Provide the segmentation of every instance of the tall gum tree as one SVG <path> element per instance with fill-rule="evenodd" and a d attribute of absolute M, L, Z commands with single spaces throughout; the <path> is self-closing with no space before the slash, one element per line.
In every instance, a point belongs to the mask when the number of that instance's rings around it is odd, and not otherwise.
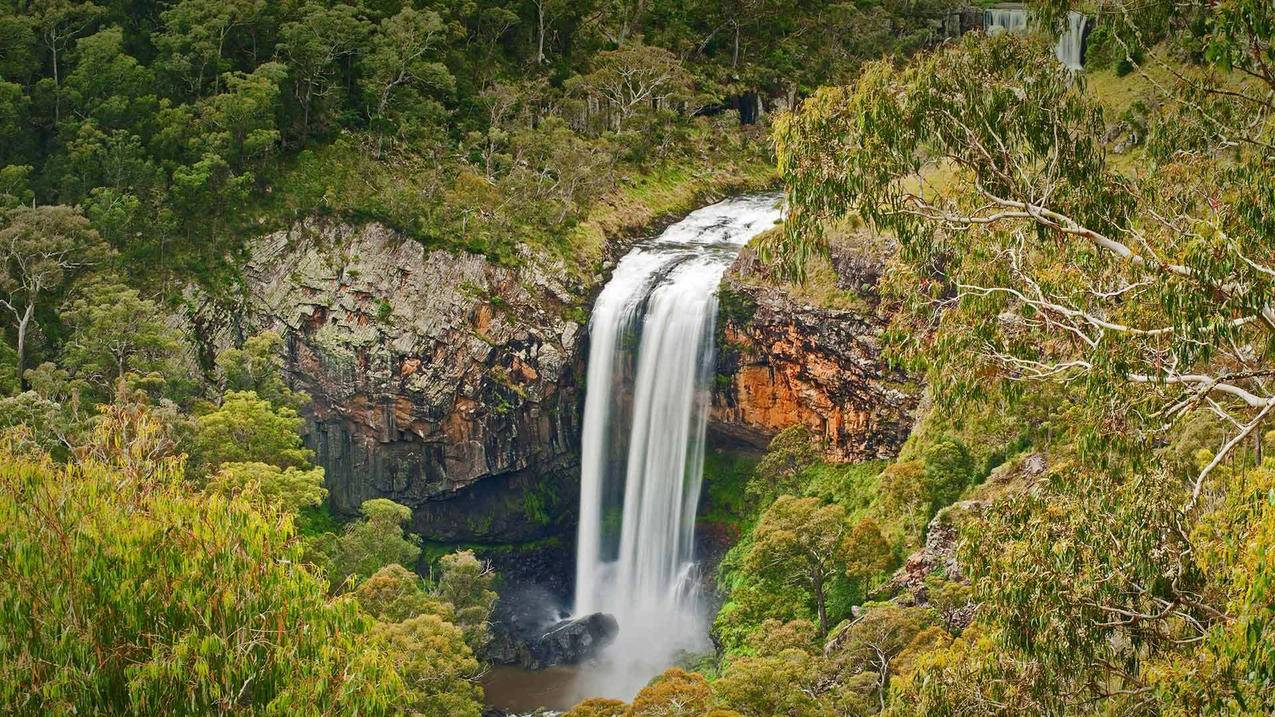
<path fill-rule="evenodd" d="M 37 313 L 52 294 L 61 290 L 76 276 L 105 259 L 108 253 L 107 247 L 85 217 L 74 208 L 63 206 L 17 207 L 4 215 L 0 230 L 0 261 L 4 262 L 0 276 L 0 304 L 13 318 L 16 333 L 17 375 L 26 387 L 24 374 L 31 332 L 36 323 Z"/>
<path fill-rule="evenodd" d="M 979 520 L 962 554 L 977 584 L 979 628 L 930 660 L 888 714 L 955 714 L 979 704 L 985 713 L 1268 713 L 1273 708 L 1269 569 L 1250 556 L 1270 553 L 1269 465 L 1260 441 L 1275 410 L 1275 200 L 1269 3 L 1235 2 L 1118 5 L 1129 24 L 1120 37 L 1181 43 L 1184 53 L 1153 53 L 1129 44 L 1127 61 L 1145 53 L 1165 71 L 1147 74 L 1163 105 L 1147 139 L 1147 172 L 1120 171 L 1110 160 L 1104 138 L 1109 120 L 1084 83 L 1053 60 L 1048 38 L 973 35 L 902 67 L 871 65 L 854 88 L 824 89 L 778 126 L 778 152 L 792 207 L 786 232 L 767 252 L 796 275 L 810 255 L 824 250 L 823 228 L 832 221 L 861 221 L 901 242 L 888 282 L 905 306 L 892 338 L 914 367 L 926 371 L 940 408 L 998 395 L 1048 401 L 1059 411 L 1058 435 L 1045 440 L 1066 459 L 1028 492 L 1003 498 Z M 1170 19 L 1152 38 L 1137 14 L 1155 11 Z M 1201 449 L 1194 464 L 1173 455 L 1178 445 Z"/>

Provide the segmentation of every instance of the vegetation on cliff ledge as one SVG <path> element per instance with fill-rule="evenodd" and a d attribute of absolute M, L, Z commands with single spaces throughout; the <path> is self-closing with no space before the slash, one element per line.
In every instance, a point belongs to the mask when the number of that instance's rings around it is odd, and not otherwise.
<path fill-rule="evenodd" d="M 630 704 L 589 699 L 570 715 L 799 717 L 833 715 L 1263 715 L 1275 712 L 1275 206 L 1275 12 L 1267 0 L 1114 0 L 1091 3 L 1090 76 L 1059 67 L 1047 34 L 970 36 L 934 47 L 953 3 L 789 0 L 588 1 L 529 0 L 40 2 L 0 3 L 0 425 L 0 711 L 16 714 L 480 714 L 479 659 L 494 598 L 491 570 L 467 551 L 444 556 L 409 533 L 410 509 L 384 499 L 364 502 L 361 518 L 340 526 L 323 513 L 323 471 L 300 437 L 305 397 L 290 390 L 282 372 L 283 338 L 267 332 L 201 357 L 184 343 L 170 312 L 194 286 L 240 308 L 240 272 L 254 236 L 316 213 L 385 224 L 429 246 L 479 253 L 503 265 L 549 259 L 591 276 L 604 239 L 696 201 L 704 190 L 757 185 L 772 176 L 757 95 L 798 110 L 776 122 L 774 139 L 791 215 L 759 248 L 769 272 L 819 303 L 851 300 L 824 285 L 829 232 L 889 237 L 881 300 L 895 316 L 886 337 L 893 361 L 926 381 L 928 397 L 901 455 L 883 464 L 833 465 L 807 430 L 783 431 L 758 463 L 715 461 L 707 518 L 741 533 L 718 575 L 725 601 L 713 624 L 722 652 L 657 677 Z M 1072 2 L 1032 3 L 1038 25 L 1061 29 Z M 547 495 L 528 494 L 526 517 L 548 521 Z M 751 310 L 726 296 L 726 310 L 739 319 Z"/>
<path fill-rule="evenodd" d="M 624 708 L 582 705 L 575 714 L 796 715 L 1265 715 L 1275 711 L 1271 559 L 1275 498 L 1272 368 L 1275 358 L 1275 228 L 1272 9 L 1268 2 L 1104 3 L 1093 34 L 1095 84 L 1058 66 L 1047 37 L 973 35 L 907 62 L 871 64 L 853 86 L 823 89 L 778 123 L 776 144 L 792 210 L 785 228 L 761 246 L 773 269 L 799 282 L 827 251 L 829 233 L 860 224 L 898 244 L 882 280 L 883 299 L 896 313 L 888 337 L 893 357 L 929 387 L 914 432 L 898 458 L 885 466 L 829 466 L 801 428 L 780 434 L 749 480 L 756 520 L 721 569 L 727 599 L 714 626 L 724 653 L 694 674 L 672 669 Z M 1069 3 L 1045 2 L 1033 7 L 1046 22 L 1061 18 Z"/>

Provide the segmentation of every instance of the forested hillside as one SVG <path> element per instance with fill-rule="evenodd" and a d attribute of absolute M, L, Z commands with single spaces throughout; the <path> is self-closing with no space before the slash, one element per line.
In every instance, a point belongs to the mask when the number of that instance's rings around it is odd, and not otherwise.
<path fill-rule="evenodd" d="M 1271 564 L 1275 493 L 1272 374 L 1275 357 L 1275 238 L 1272 10 L 1268 3 L 1103 3 L 1078 8 L 1096 14 L 1083 75 L 1054 63 L 1049 35 L 973 35 L 905 63 L 872 63 L 850 87 L 821 89 L 775 130 L 780 164 L 791 203 L 787 226 L 758 242 L 780 282 L 824 302 L 855 301 L 856 293 L 828 285 L 828 252 L 876 238 L 892 252 L 877 291 L 894 316 L 886 337 L 893 360 L 928 387 L 912 435 L 895 461 L 849 465 L 827 462 L 816 436 L 803 426 L 780 434 L 755 468 L 720 468 L 718 503 L 753 507 L 720 575 L 727 598 L 714 626 L 723 657 L 668 672 L 627 706 L 595 701 L 569 715 L 662 714 L 651 704 L 698 704 L 682 714 L 804 715 L 1270 714 L 1275 709 Z M 1060 27 L 1064 3 L 1036 7 L 1046 27 Z"/>
<path fill-rule="evenodd" d="M 406 714 L 479 717 L 500 577 L 481 556 L 516 519 L 520 542 L 574 519 L 560 475 L 579 471 L 577 411 L 590 303 L 632 237 L 725 192 L 784 187 L 787 221 L 756 238 L 717 294 L 720 355 L 752 354 L 783 429 L 764 452 L 712 447 L 698 523 L 723 537 L 710 654 L 688 654 L 630 700 L 588 698 L 567 717 L 821 717 L 871 715 L 1272 715 L 1275 707 L 1275 9 L 1268 0 L 1039 0 L 1022 32 L 986 25 L 982 5 L 944 0 L 808 0 L 176 0 L 169 2 L 0 0 L 0 712 L 16 714 Z M 316 384 L 332 425 L 354 423 L 379 473 L 349 476 L 349 495 L 402 493 L 431 510 L 481 480 L 487 501 L 457 502 L 461 527 L 491 544 L 427 543 L 415 534 L 421 513 L 385 497 L 358 500 L 340 516 L 317 444 Z M 1054 48 L 1075 10 L 1085 14 L 1082 71 L 1062 65 Z M 383 457 L 390 443 L 420 464 L 430 449 L 468 471 L 409 474 Z M 810 321 L 858 320 L 855 347 L 837 346 L 845 332 L 804 331 Z M 420 295 L 395 305 L 388 277 L 358 277 L 357 267 L 377 267 Z M 246 307 L 278 293 L 278 333 Z M 718 368 L 711 391 L 738 392 L 745 381 Z M 267 272 L 254 255 L 268 236 L 277 252 Z M 774 397 L 790 377 L 814 395 Z M 556 460 L 553 474 L 528 460 L 536 448 Z M 519 471 L 522 494 L 494 480 Z M 393 256 L 420 257 L 420 266 L 385 266 Z"/>
<path fill-rule="evenodd" d="M 361 517 L 338 524 L 325 508 L 324 471 L 303 441 L 310 398 L 288 387 L 280 334 L 243 332 L 244 267 L 258 237 L 315 219 L 382 226 L 429 249 L 474 253 L 501 267 L 545 263 L 590 278 L 603 260 L 603 240 L 724 187 L 774 184 L 766 116 L 829 81 L 850 79 L 864 60 L 932 43 L 945 5 L 830 5 L 820 2 L 494 0 L 415 2 L 278 2 L 271 1 L 77 2 L 0 2 L 0 286 L 5 336 L 0 348 L 0 421 L 4 426 L 0 515 L 2 711 L 25 714 L 112 712 L 139 714 L 222 712 L 477 715 L 492 573 L 468 553 L 421 558 L 420 540 L 404 531 L 412 511 L 385 499 L 364 502 Z M 234 330 L 205 326 L 196 310 L 210 301 Z M 378 321 L 397 320 L 383 298 Z M 197 331 L 231 338 L 196 343 Z"/>
<path fill-rule="evenodd" d="M 75 205 L 120 257 L 131 278 L 172 290 L 188 279 L 229 282 L 244 238 L 267 224 L 324 211 L 385 222 L 426 242 L 461 247 L 510 259 L 520 242 L 558 243 L 600 195 L 663 163 L 684 164 L 743 141 L 732 138 L 739 116 L 717 114 L 732 106 L 754 119 L 762 101 L 795 97 L 830 79 L 849 77 L 863 59 L 920 45 L 932 35 L 926 22 L 939 8 L 831 5 L 790 0 L 692 2 L 518 0 L 348 3 L 185 0 L 165 3 L 11 2 L 0 8 L 3 196 L 6 205 Z"/>

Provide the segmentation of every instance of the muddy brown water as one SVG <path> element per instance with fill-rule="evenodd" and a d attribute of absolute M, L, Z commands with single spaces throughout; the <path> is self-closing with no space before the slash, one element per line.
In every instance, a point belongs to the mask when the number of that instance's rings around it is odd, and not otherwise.
<path fill-rule="evenodd" d="M 589 696 L 581 694 L 577 678 L 582 668 L 575 666 L 560 666 L 534 671 L 512 666 L 493 666 L 481 679 L 487 705 L 519 714 L 526 714 L 542 708 L 565 711 Z"/>

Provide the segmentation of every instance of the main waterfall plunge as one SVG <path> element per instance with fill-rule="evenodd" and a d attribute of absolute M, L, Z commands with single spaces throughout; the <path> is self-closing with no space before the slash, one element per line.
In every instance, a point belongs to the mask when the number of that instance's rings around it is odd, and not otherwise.
<path fill-rule="evenodd" d="M 706 617 L 699 596 L 693 558 L 694 524 L 702 474 L 705 433 L 714 358 L 713 333 L 717 308 L 716 289 L 726 268 L 748 240 L 773 225 L 781 213 L 777 194 L 730 199 L 696 211 L 652 241 L 640 245 L 622 259 L 596 302 L 592 317 L 582 449 L 582 480 L 576 580 L 575 615 L 605 612 L 617 617 L 620 635 L 594 667 L 582 672 L 580 689 L 584 694 L 630 698 L 653 676 L 672 663 L 680 651 L 708 648 Z"/>

